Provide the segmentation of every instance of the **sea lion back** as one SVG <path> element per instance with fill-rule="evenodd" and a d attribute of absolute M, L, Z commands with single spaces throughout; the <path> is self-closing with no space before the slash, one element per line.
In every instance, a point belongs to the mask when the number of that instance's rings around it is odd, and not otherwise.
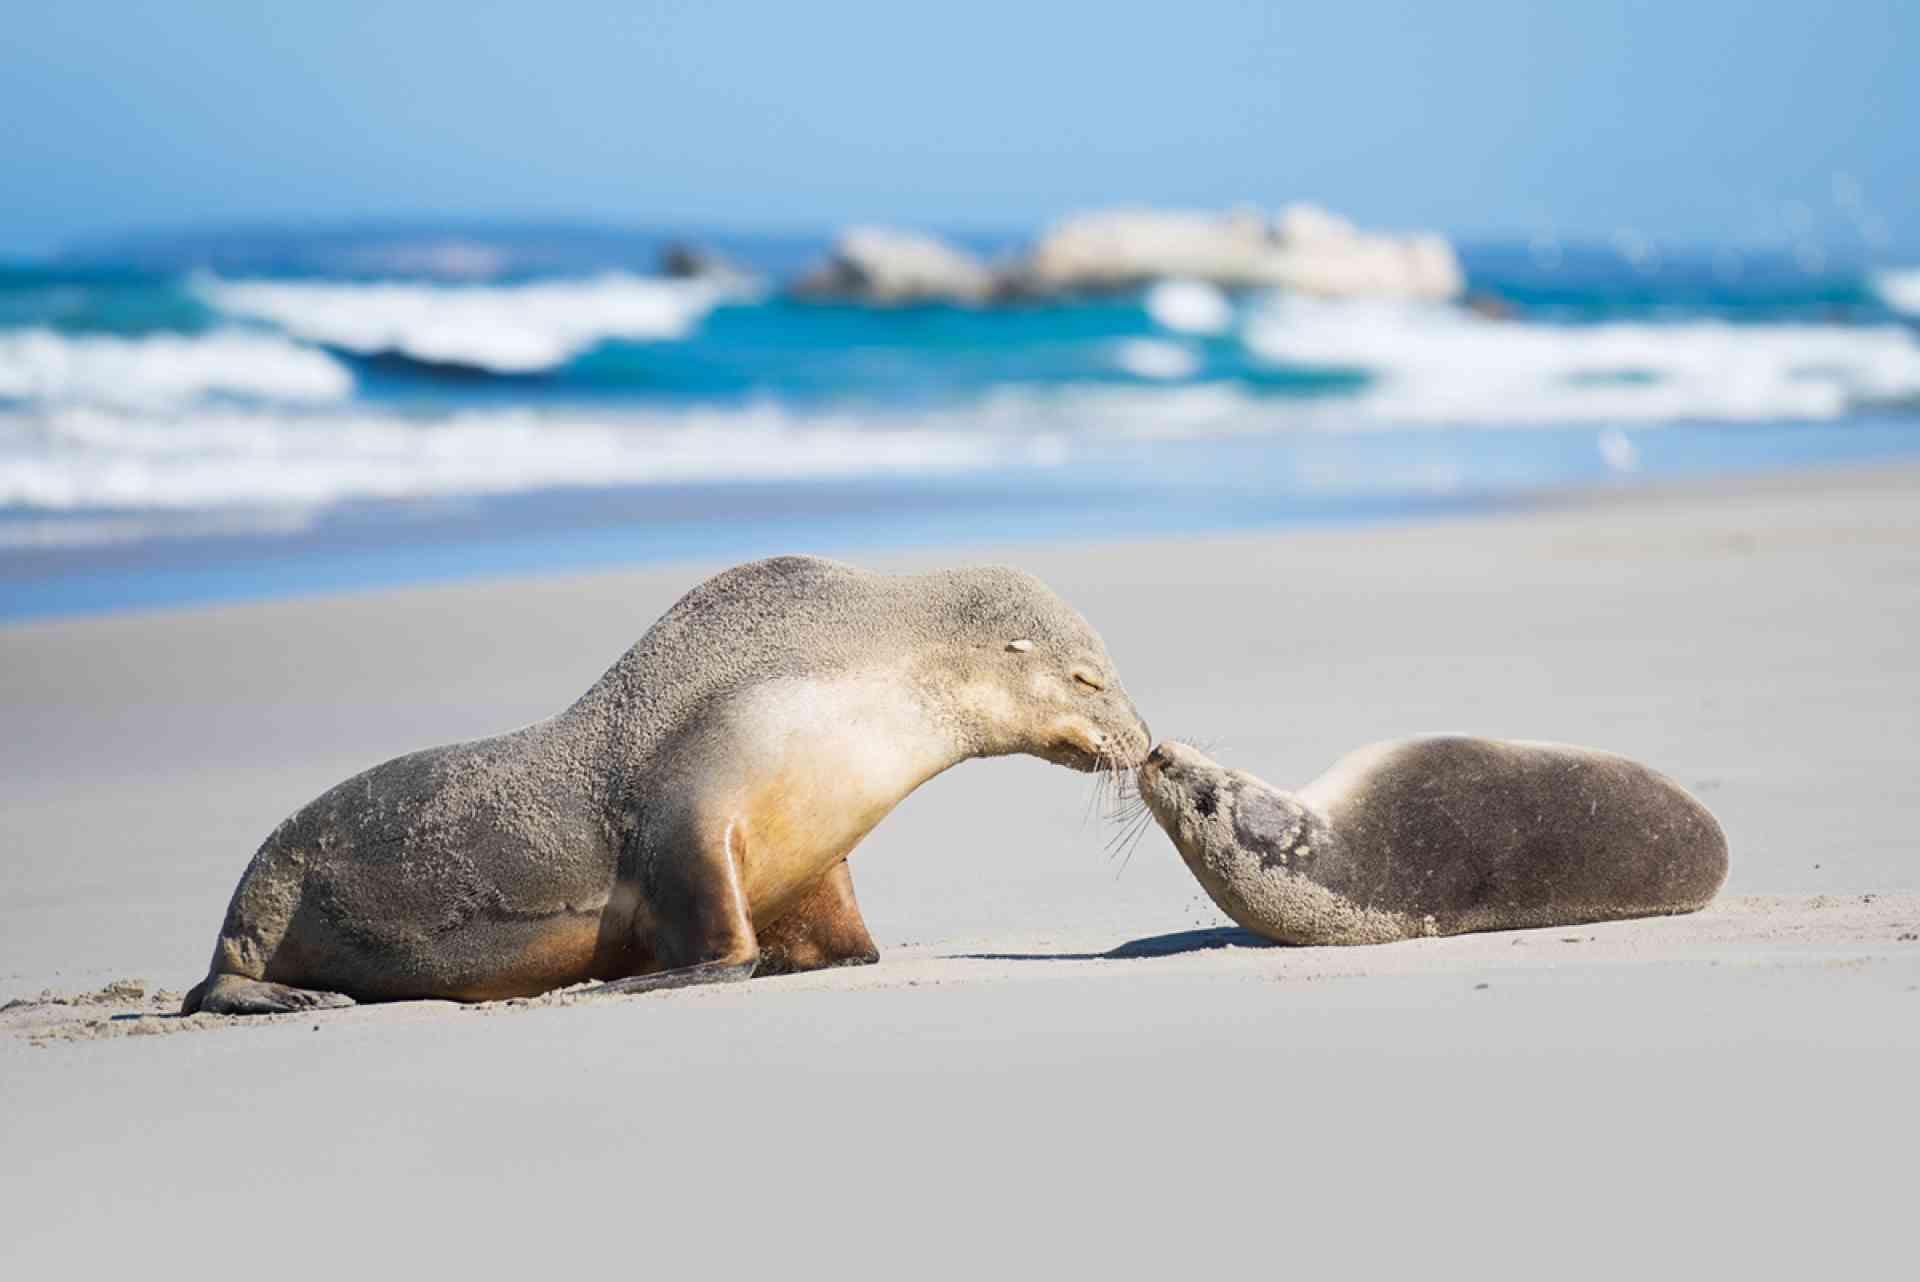
<path fill-rule="evenodd" d="M 1726 838 L 1709 810 L 1675 782 L 1644 764 L 1616 754 L 1567 745 L 1461 736 L 1431 736 L 1360 749 L 1300 791 L 1300 798 L 1324 812 L 1357 864 L 1345 892 L 1372 906 L 1401 913 L 1453 915 L 1461 930 L 1550 924 L 1696 910 L 1710 900 L 1724 880 L 1727 866 Z"/>
<path fill-rule="evenodd" d="M 771 678 L 811 675 L 847 661 L 872 642 L 877 612 L 858 607 L 885 590 L 882 576 L 824 558 L 790 555 L 746 563 L 721 572 L 688 590 L 566 714 L 587 723 L 601 723 L 618 736 L 623 753 L 646 753 L 711 699 Z"/>

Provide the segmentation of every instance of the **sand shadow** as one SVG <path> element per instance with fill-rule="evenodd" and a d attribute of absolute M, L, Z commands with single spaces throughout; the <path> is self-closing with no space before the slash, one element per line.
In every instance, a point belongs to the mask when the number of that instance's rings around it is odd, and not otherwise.
<path fill-rule="evenodd" d="M 1169 933 L 1136 939 L 1104 952 L 1006 953 L 967 953 L 950 955 L 950 959 L 1012 961 L 1071 961 L 1120 960 L 1153 958 L 1232 947 L 1267 948 L 1279 946 L 1243 928 L 1235 927 L 1220 927 Z"/>

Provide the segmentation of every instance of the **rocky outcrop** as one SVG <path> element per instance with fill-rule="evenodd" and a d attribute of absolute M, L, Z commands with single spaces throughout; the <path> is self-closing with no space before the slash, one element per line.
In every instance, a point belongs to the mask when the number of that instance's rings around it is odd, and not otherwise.
<path fill-rule="evenodd" d="M 1395 236 L 1361 231 L 1344 219 L 1310 205 L 1291 205 L 1271 219 L 1249 208 L 1224 213 L 1142 210 L 1113 210 L 1072 216 L 1051 229 L 1011 271 L 1003 288 L 1019 294 L 1050 294 L 1128 289 L 1165 279 L 1197 280 L 1225 288 L 1278 288 L 1328 297 L 1456 298 L 1464 290 L 1464 275 L 1450 245 L 1438 235 Z"/>
<path fill-rule="evenodd" d="M 1465 276 L 1449 242 L 1435 234 L 1396 235 L 1361 231 L 1345 219 L 1310 205 L 1295 204 L 1271 217 L 1246 207 L 1225 212 L 1122 209 L 1077 214 L 1056 225 L 1020 257 L 995 269 L 964 250 L 929 236 L 890 229 L 860 228 L 843 233 L 825 262 L 795 282 L 792 292 L 799 297 L 880 304 L 957 303 L 1043 299 L 1137 289 L 1168 280 L 1226 289 L 1281 289 L 1319 296 L 1452 300 L 1464 293 Z"/>
<path fill-rule="evenodd" d="M 977 258 L 963 250 L 927 235 L 882 228 L 855 228 L 842 234 L 825 262 L 799 279 L 792 287 L 793 295 L 810 299 L 856 301 L 884 305 L 901 305 L 928 302 L 982 302 L 995 295 L 997 284 L 993 273 Z"/>
<path fill-rule="evenodd" d="M 660 250 L 657 270 L 660 275 L 672 279 L 688 279 L 727 282 L 751 280 L 752 271 L 726 256 L 687 241 L 672 241 Z"/>

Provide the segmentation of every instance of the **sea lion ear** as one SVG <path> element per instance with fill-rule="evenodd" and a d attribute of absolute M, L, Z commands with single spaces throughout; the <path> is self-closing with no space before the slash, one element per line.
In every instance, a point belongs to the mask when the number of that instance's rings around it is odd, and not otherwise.
<path fill-rule="evenodd" d="M 1007 642 L 1006 651 L 1024 653 L 1033 650 L 1033 641 L 1026 639 L 1018 639 Z"/>

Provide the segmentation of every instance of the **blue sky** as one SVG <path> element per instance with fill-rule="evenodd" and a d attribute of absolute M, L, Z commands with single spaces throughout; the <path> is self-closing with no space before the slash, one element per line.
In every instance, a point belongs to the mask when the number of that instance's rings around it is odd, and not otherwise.
<path fill-rule="evenodd" d="M 1837 1 L 1825 4 L 1383 3 L 1000 3 L 617 4 L 546 0 L 540 4 L 174 3 L 13 5 L 0 53 L 0 254 L 26 254 L 129 228 L 262 220 L 410 217 L 574 217 L 625 224 L 811 229 L 857 219 L 976 229 L 1025 228 L 1077 207 L 1127 201 L 1206 206 L 1313 198 L 1376 225 L 1436 227 L 1469 238 L 1547 233 L 1593 241 L 1628 234 L 1662 243 L 1786 243 L 1798 235 L 1846 251 L 1883 236 L 1908 257 L 1920 239 L 1920 5 Z"/>

